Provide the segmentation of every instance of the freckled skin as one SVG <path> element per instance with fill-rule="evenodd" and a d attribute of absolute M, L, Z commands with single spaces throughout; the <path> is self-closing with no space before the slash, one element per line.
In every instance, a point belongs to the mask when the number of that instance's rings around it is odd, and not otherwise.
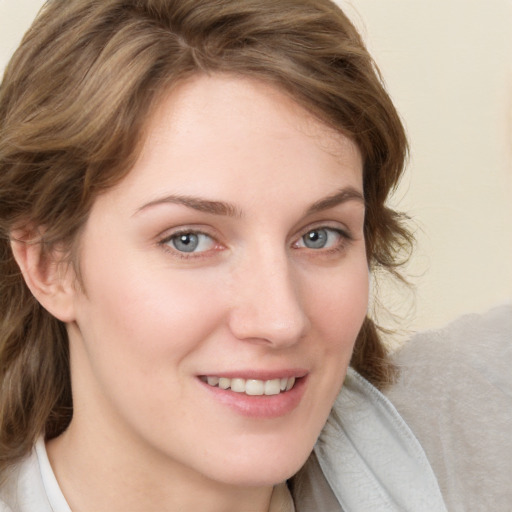
<path fill-rule="evenodd" d="M 75 412 L 69 430 L 48 445 L 52 465 L 73 510 L 173 510 L 253 510 L 264 509 L 273 485 L 291 476 L 304 463 L 325 421 L 342 381 L 367 307 L 368 275 L 363 234 L 364 206 L 354 199 L 305 215 L 310 206 L 348 186 L 362 193 L 362 161 L 357 147 L 343 136 L 333 133 L 278 90 L 256 81 L 225 76 L 195 77 L 166 96 L 150 121 L 145 147 L 135 167 L 121 183 L 96 200 L 83 233 L 80 258 L 85 294 L 77 291 L 72 298 L 73 319 L 68 324 Z M 307 382 L 300 403 L 289 413 L 270 419 L 245 417 L 211 397 L 197 376 L 240 371 L 276 371 L 297 368 L 307 370 Z M 200 198 L 235 205 L 236 215 L 218 215 L 171 201 L 143 206 L 167 195 Z M 199 249 L 189 253 L 177 250 L 175 233 L 202 232 Z M 322 248 L 315 228 L 329 239 Z M 318 244 L 307 246 L 308 237 Z"/>

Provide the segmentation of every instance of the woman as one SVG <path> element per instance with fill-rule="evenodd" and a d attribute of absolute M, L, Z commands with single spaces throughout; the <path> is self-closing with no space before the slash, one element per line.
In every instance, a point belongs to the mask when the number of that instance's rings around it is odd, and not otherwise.
<path fill-rule="evenodd" d="M 382 389 L 395 375 L 373 322 L 367 316 L 369 272 L 381 267 L 396 273 L 396 255 L 411 242 L 399 216 L 384 203 L 402 173 L 407 143 L 400 120 L 358 35 L 344 14 L 328 0 L 132 0 L 48 1 L 7 68 L 0 94 L 0 197 L 2 245 L 1 406 L 2 499 L 7 510 L 245 510 L 445 510 L 437 485 L 420 446 L 392 407 L 370 383 Z"/>

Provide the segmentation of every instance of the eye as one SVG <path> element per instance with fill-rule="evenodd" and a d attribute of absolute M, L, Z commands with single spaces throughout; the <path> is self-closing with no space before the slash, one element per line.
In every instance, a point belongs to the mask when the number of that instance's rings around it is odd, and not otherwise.
<path fill-rule="evenodd" d="M 331 228 L 316 228 L 309 231 L 302 236 L 297 243 L 297 247 L 304 247 L 310 249 L 329 249 L 334 248 L 339 245 L 343 238 L 343 234 L 338 230 Z"/>
<path fill-rule="evenodd" d="M 208 235 L 204 233 L 191 231 L 189 232 L 182 232 L 174 234 L 163 241 L 163 243 L 182 253 L 193 253 L 204 252 L 213 249 L 216 242 Z"/>

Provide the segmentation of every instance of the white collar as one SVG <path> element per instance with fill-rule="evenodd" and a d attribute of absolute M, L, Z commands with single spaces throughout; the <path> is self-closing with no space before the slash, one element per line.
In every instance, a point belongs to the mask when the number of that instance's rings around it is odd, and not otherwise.
<path fill-rule="evenodd" d="M 55 512 L 72 512 L 66 500 L 61 491 L 50 463 L 48 457 L 45 445 L 44 438 L 41 436 L 36 443 L 35 448 L 40 470 L 42 480 L 45 491 L 52 510 Z"/>

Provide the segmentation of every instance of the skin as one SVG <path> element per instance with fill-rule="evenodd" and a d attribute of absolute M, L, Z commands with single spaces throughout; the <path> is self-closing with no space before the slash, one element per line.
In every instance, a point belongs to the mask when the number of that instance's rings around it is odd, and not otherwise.
<path fill-rule="evenodd" d="M 358 331 L 366 313 L 368 297 L 368 273 L 363 232 L 362 161 L 355 143 L 323 125 L 280 91 L 254 80 L 215 75 L 194 77 L 165 96 L 149 122 L 144 150 L 129 176 L 96 200 L 80 240 L 80 265 L 84 288 L 65 285 L 74 277 L 62 272 L 61 295 L 52 311 L 68 324 L 75 415 L 67 431 L 47 445 L 54 472 L 73 511 L 158 510 L 267 511 L 273 486 L 294 474 L 307 459 L 344 379 Z M 300 399 L 291 411 L 272 417 L 252 417 L 218 400 L 198 376 L 251 372 L 281 372 L 290 370 L 306 374 Z M 195 253 L 181 253 L 173 244 L 175 232 L 201 232 L 201 244 Z M 324 248 L 307 247 L 303 237 L 307 232 L 315 236 L 322 227 L 328 238 Z M 225 210 L 199 211 L 205 200 L 230 204 Z M 195 199 L 183 205 L 176 202 L 177 196 Z M 318 203 L 337 195 L 337 201 Z"/>

